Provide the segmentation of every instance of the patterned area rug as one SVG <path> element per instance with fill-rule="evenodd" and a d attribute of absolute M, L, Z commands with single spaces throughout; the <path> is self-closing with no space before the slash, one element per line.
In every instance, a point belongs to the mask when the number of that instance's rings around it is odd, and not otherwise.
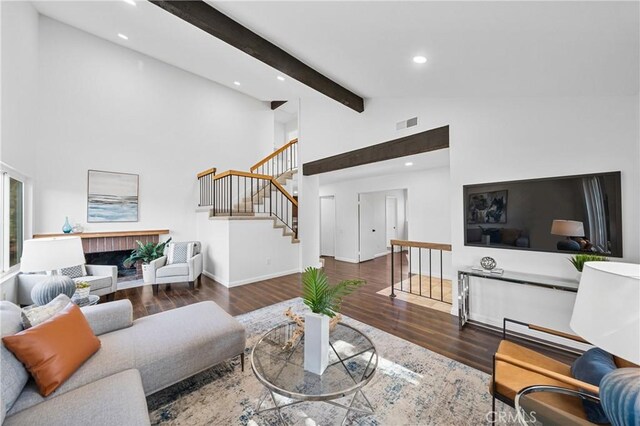
<path fill-rule="evenodd" d="M 375 409 L 375 415 L 363 416 L 350 414 L 345 423 L 349 425 L 470 425 L 487 424 L 487 416 L 491 409 L 491 398 L 488 392 L 489 375 L 353 319 L 344 317 L 343 321 L 365 333 L 375 344 L 380 355 L 380 360 L 374 378 L 363 390 Z M 151 424 L 195 425 L 281 425 L 275 412 L 255 414 L 258 402 L 266 391 L 254 376 L 249 361 L 243 373 L 240 369 L 239 359 L 233 359 L 148 397 Z M 263 333 L 286 320 L 283 313 L 289 307 L 299 314 L 307 310 L 301 299 L 297 298 L 236 317 L 247 329 L 247 361 L 251 349 Z M 282 413 L 289 424 L 310 426 L 315 425 L 339 425 L 343 420 L 346 410 L 321 402 L 309 402 L 282 409 Z M 499 404 L 499 409 L 508 414 L 514 413 L 512 409 Z M 349 404 L 350 398 L 343 398 L 340 402 Z"/>

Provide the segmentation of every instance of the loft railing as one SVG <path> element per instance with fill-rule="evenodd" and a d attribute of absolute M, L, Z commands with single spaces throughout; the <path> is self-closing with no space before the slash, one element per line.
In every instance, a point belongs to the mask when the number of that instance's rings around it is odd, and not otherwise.
<path fill-rule="evenodd" d="M 263 159 L 251 167 L 251 172 L 276 177 L 276 178 L 287 172 L 294 170 L 298 167 L 297 160 L 297 148 L 298 138 L 292 140 Z"/>
<path fill-rule="evenodd" d="M 295 220 L 298 204 L 296 199 L 291 196 L 273 176 L 231 170 L 218 174 L 198 174 L 200 189 L 200 199 L 199 206 L 211 207 L 210 216 L 267 216 L 274 217 L 293 233 L 293 237 L 297 238 L 297 224 Z"/>
<path fill-rule="evenodd" d="M 391 240 L 391 298 L 395 298 L 398 291 L 428 298 L 451 304 L 452 300 L 451 279 L 444 279 L 443 264 L 443 252 L 451 252 L 451 244 L 445 244 L 399 240 Z M 406 269 L 403 267 L 406 259 Z M 395 252 L 399 247 L 399 253 Z M 425 273 L 423 275 L 423 263 Z"/>
<path fill-rule="evenodd" d="M 209 169 L 197 174 L 197 178 L 199 183 L 199 206 L 208 206 L 212 205 L 212 199 L 211 199 L 213 184 L 215 175 L 217 170 L 216 168 L 211 168 Z"/>

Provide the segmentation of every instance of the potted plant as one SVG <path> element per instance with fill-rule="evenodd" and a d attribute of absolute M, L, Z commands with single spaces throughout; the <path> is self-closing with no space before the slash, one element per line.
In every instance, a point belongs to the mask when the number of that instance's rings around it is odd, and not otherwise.
<path fill-rule="evenodd" d="M 304 347 L 304 370 L 321 375 L 328 365 L 329 353 L 329 322 L 339 311 L 343 299 L 366 281 L 361 280 L 346 280 L 330 286 L 326 274 L 320 269 L 309 267 L 304 272 L 302 277 L 303 291 L 303 300 L 312 312 L 305 314 L 304 329 L 305 336 Z"/>
<path fill-rule="evenodd" d="M 145 284 L 152 284 L 152 278 L 150 274 L 149 263 L 163 256 L 164 248 L 171 241 L 171 237 L 168 240 L 157 244 L 151 243 L 144 244 L 140 241 L 136 241 L 138 247 L 132 251 L 131 255 L 123 262 L 125 267 L 129 267 L 139 261 L 143 262 L 142 263 L 143 280 Z"/>
<path fill-rule="evenodd" d="M 79 299 L 83 299 L 88 297 L 90 292 L 90 285 L 88 282 L 82 281 L 78 281 L 80 282 L 76 282 L 76 291 L 73 297 Z"/>
<path fill-rule="evenodd" d="M 589 262 L 608 261 L 609 259 L 603 256 L 590 254 L 579 254 L 571 257 L 569 260 L 571 262 L 578 272 L 578 281 L 580 280 L 583 269 L 585 263 Z"/>

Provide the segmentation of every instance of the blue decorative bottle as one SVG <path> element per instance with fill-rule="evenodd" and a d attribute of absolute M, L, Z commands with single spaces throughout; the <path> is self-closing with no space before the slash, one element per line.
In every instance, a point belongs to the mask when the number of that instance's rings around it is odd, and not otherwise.
<path fill-rule="evenodd" d="M 62 228 L 63 233 L 67 234 L 72 232 L 72 228 L 68 220 L 68 217 L 65 217 L 65 222 Z"/>

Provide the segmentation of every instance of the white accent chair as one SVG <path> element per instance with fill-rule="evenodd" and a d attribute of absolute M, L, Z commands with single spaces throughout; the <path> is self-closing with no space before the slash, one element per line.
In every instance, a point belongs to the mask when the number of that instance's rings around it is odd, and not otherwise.
<path fill-rule="evenodd" d="M 85 267 L 88 275 L 81 277 L 73 278 L 74 282 L 84 281 L 90 283 L 90 295 L 105 296 L 110 301 L 114 299 L 115 292 L 117 291 L 117 266 L 107 265 L 94 265 L 86 264 Z M 17 276 L 18 280 L 18 304 L 23 305 L 31 305 L 34 303 L 31 298 L 31 291 L 33 287 L 47 277 L 43 274 L 26 274 L 22 273 Z"/>
<path fill-rule="evenodd" d="M 179 263 L 167 264 L 168 259 L 167 254 L 171 244 L 183 244 L 189 242 L 171 242 L 165 247 L 163 256 L 149 263 L 147 272 L 151 275 L 151 281 L 154 295 L 158 294 L 160 284 L 166 284 L 187 282 L 192 290 L 195 286 L 195 281 L 198 280 L 200 285 L 203 268 L 203 260 L 201 250 L 201 243 L 198 241 L 192 241 L 194 244 L 193 253 L 187 256 L 187 263 Z"/>

